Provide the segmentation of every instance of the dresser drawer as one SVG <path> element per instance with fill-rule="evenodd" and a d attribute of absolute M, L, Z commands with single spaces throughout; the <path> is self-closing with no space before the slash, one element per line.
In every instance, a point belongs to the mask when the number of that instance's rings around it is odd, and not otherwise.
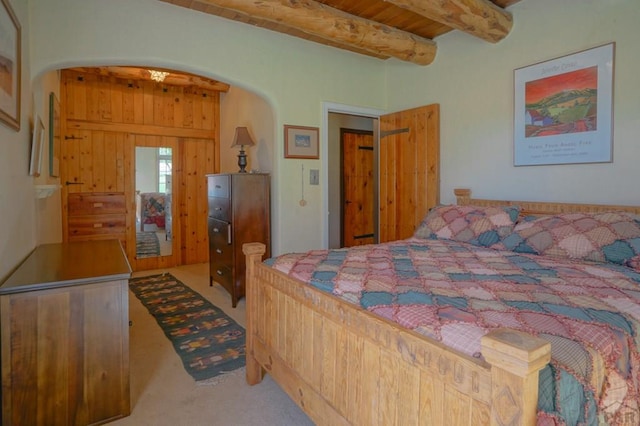
<path fill-rule="evenodd" d="M 233 257 L 233 245 L 230 244 L 231 238 L 231 229 L 228 223 L 209 218 L 208 223 L 208 227 L 210 259 L 211 262 L 221 262 L 231 266 Z"/>
<path fill-rule="evenodd" d="M 107 235 L 112 234 L 115 238 L 119 238 L 119 234 L 125 235 L 126 220 L 124 215 L 116 214 L 118 215 L 87 215 L 68 217 L 68 230 L 70 238 L 100 235 Z"/>
<path fill-rule="evenodd" d="M 215 262 L 210 262 L 210 274 L 211 280 L 221 285 L 231 293 L 233 290 L 233 276 L 231 268 L 224 264 Z"/>
<path fill-rule="evenodd" d="M 125 198 L 123 193 L 74 193 L 68 195 L 68 216 L 85 215 L 99 215 L 120 213 L 125 214 Z"/>
<path fill-rule="evenodd" d="M 208 203 L 209 217 L 225 221 L 230 221 L 230 201 L 228 198 L 214 197 L 208 197 Z"/>
<path fill-rule="evenodd" d="M 218 175 L 214 176 L 208 176 L 208 197 L 215 197 L 230 198 L 230 183 L 228 175 Z"/>

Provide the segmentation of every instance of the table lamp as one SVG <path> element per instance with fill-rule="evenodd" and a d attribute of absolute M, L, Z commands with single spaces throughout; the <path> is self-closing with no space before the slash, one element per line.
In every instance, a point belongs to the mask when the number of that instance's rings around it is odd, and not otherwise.
<path fill-rule="evenodd" d="M 240 169 L 239 172 L 242 173 L 246 173 L 245 169 L 247 165 L 246 152 L 245 154 L 244 147 L 247 146 L 254 146 L 255 144 L 249 132 L 247 127 L 236 127 L 234 139 L 231 148 L 240 146 L 240 151 L 238 155 L 238 165 Z"/>

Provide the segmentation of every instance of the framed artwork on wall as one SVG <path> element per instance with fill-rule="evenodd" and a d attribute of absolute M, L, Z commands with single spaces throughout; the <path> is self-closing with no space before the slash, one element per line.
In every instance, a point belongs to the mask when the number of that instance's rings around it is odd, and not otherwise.
<path fill-rule="evenodd" d="M 20 130 L 20 104 L 21 56 L 21 28 L 8 0 L 0 0 L 0 120 L 15 130 Z"/>
<path fill-rule="evenodd" d="M 53 92 L 50 93 L 49 124 L 49 173 L 51 177 L 58 177 L 59 175 L 60 141 L 60 105 L 58 100 Z"/>
<path fill-rule="evenodd" d="M 285 154 L 285 158 L 312 159 L 319 159 L 319 129 L 316 127 L 309 127 L 285 125 L 284 128 Z"/>
<path fill-rule="evenodd" d="M 40 117 L 36 116 L 34 120 L 34 127 L 31 144 L 30 165 L 29 170 L 29 174 L 33 176 L 40 176 L 45 135 L 45 127 Z"/>
<path fill-rule="evenodd" d="M 613 92 L 614 58 L 615 42 L 514 70 L 514 166 L 612 162 L 612 147 Z"/>

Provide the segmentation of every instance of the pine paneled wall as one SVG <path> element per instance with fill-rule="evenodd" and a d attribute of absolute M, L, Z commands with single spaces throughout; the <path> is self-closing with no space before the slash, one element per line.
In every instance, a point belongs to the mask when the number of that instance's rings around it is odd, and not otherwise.
<path fill-rule="evenodd" d="M 68 219 L 68 195 L 74 193 L 109 193 L 124 194 L 126 202 L 126 225 L 124 231 L 111 233 L 122 240 L 129 260 L 134 270 L 146 270 L 208 261 L 206 174 L 219 172 L 219 141 L 220 99 L 219 92 L 190 86 L 172 86 L 148 80 L 132 80 L 73 70 L 63 70 L 61 74 L 61 114 L 62 126 L 60 172 L 62 187 L 62 203 L 63 235 L 66 242 L 70 239 Z M 173 148 L 172 170 L 173 188 L 172 198 L 173 214 L 173 255 L 163 257 L 136 259 L 135 252 L 136 217 L 135 192 L 135 146 L 167 146 Z"/>

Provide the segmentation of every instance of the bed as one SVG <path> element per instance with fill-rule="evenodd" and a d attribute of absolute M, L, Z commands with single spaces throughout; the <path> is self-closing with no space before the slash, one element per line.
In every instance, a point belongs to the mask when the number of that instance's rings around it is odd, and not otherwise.
<path fill-rule="evenodd" d="M 467 189 L 458 189 L 456 207 L 464 207 L 467 220 L 471 211 L 498 234 L 470 232 L 441 223 L 448 207 L 433 209 L 410 240 L 349 249 L 290 254 L 263 261 L 264 246 L 256 242 L 244 245 L 247 260 L 247 383 L 256 385 L 267 372 L 317 424 L 407 425 L 412 424 L 479 425 L 638 424 L 640 304 L 640 222 L 635 221 L 640 207 L 472 199 Z M 593 229 L 567 239 L 566 223 L 580 223 L 580 215 L 610 221 L 605 225 L 626 238 L 626 251 L 619 246 L 620 238 L 587 251 L 582 237 L 604 238 L 602 232 Z M 498 209 L 512 218 L 512 224 L 504 223 L 485 213 Z M 620 228 L 609 211 L 632 221 Z M 541 245 L 545 232 L 557 236 L 548 246 Z M 394 268 L 402 279 L 396 282 L 384 272 Z M 370 268 L 365 280 L 358 276 L 361 268 Z M 388 293 L 393 286 L 398 291 L 389 299 Z M 399 258 L 384 257 L 393 252 L 401 254 Z M 415 290 L 428 284 L 426 294 Z M 543 318 L 540 306 L 552 315 Z M 367 257 L 378 260 L 369 264 L 363 260 Z M 586 287 L 596 290 L 593 294 L 584 293 Z M 481 285 L 471 279 L 480 276 Z M 424 321 L 437 315 L 434 322 Z M 436 298 L 438 309 L 432 310 Z"/>
<path fill-rule="evenodd" d="M 137 220 L 140 225 L 140 232 L 144 232 L 144 226 L 148 224 L 154 224 L 159 228 L 165 228 L 165 210 L 171 206 L 167 205 L 166 194 L 158 192 L 142 193 L 138 192 L 136 195 Z"/>

